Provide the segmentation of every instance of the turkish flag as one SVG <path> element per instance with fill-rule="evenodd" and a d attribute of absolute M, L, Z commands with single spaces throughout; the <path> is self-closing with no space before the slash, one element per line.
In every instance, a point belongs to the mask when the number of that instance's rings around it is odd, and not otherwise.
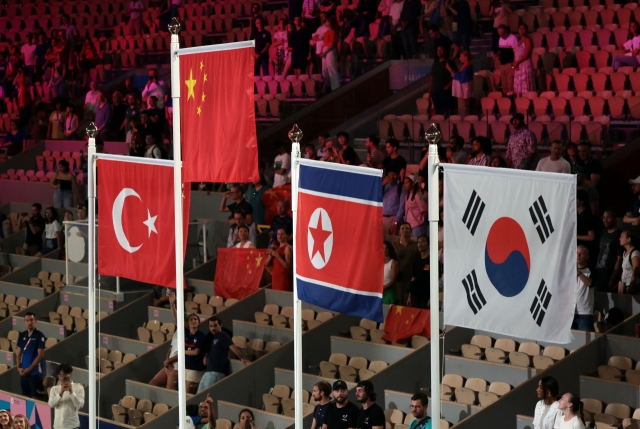
<path fill-rule="evenodd" d="M 254 49 L 250 43 L 242 42 L 240 48 L 219 50 L 211 52 L 180 53 L 180 70 L 181 96 L 180 100 L 182 140 L 183 182 L 252 182 L 258 179 L 257 161 L 258 155 L 254 103 Z"/>
<path fill-rule="evenodd" d="M 284 199 L 291 202 L 292 193 L 291 190 L 291 184 L 287 184 L 279 186 L 270 189 L 265 192 L 262 197 L 262 201 L 265 211 L 265 224 L 271 225 L 275 216 L 277 215 L 277 202 Z M 288 213 L 292 217 L 291 203 Z"/>
<path fill-rule="evenodd" d="M 215 278 L 214 279 L 214 291 L 216 295 L 226 299 L 233 298 L 238 299 L 242 299 L 258 290 L 264 269 L 266 258 L 266 250 L 259 249 L 219 248 L 217 257 Z"/>
<path fill-rule="evenodd" d="M 430 310 L 426 310 L 410 307 L 392 305 L 388 311 L 384 326 L 385 334 L 382 338 L 391 342 L 396 343 L 408 340 L 415 335 L 421 335 L 430 338 Z"/>
<path fill-rule="evenodd" d="M 98 223 L 98 274 L 123 277 L 142 282 L 174 288 L 176 283 L 173 166 L 153 165 L 126 161 L 98 160 L 98 195 L 99 200 Z M 189 187 L 184 187 L 183 192 L 184 228 L 183 239 L 186 249 L 190 193 Z"/>

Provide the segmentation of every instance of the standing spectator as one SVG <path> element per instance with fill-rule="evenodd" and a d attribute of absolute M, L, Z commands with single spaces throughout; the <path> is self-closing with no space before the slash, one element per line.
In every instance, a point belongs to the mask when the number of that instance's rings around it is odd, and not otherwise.
<path fill-rule="evenodd" d="M 377 396 L 374 391 L 374 387 L 371 381 L 367 380 L 361 380 L 356 387 L 356 398 L 362 405 L 362 409 L 359 411 L 356 429 L 385 429 L 385 418 L 383 409 L 379 405 L 375 403 Z"/>
<path fill-rule="evenodd" d="M 403 156 L 398 154 L 399 144 L 398 140 L 393 138 L 389 138 L 386 142 L 386 151 L 388 155 L 383 161 L 382 163 L 385 171 L 385 175 L 392 171 L 396 172 L 401 182 L 403 182 L 405 175 L 407 163 Z"/>
<path fill-rule="evenodd" d="M 329 14 L 321 13 L 320 16 L 321 24 L 315 32 L 311 35 L 310 46 L 315 46 L 315 51 L 313 56 L 311 59 L 311 69 L 312 73 L 318 73 L 318 71 L 322 72 L 322 56 L 324 45 L 323 43 L 324 35 L 328 30 L 326 23 L 327 17 L 331 16 L 335 18 L 335 14 Z M 332 1 L 334 0 L 327 0 Z"/>
<path fill-rule="evenodd" d="M 536 141 L 535 136 L 524 124 L 524 114 L 517 112 L 513 114 L 510 122 L 514 129 L 507 144 L 506 156 L 507 167 L 511 168 L 529 170 L 535 167 L 534 159 L 536 154 Z"/>
<path fill-rule="evenodd" d="M 20 378 L 21 394 L 34 399 L 38 397 L 38 392 L 42 387 L 42 378 L 44 374 L 44 367 L 43 362 L 45 343 L 46 339 L 43 333 L 36 329 L 36 319 L 34 313 L 28 311 L 24 316 L 24 322 L 27 329 L 20 333 L 16 346 L 15 352 L 16 364 Z"/>
<path fill-rule="evenodd" d="M 324 25 L 327 29 L 323 36 L 322 51 L 321 55 L 322 63 L 323 89 L 325 93 L 335 90 L 340 87 L 340 74 L 338 70 L 337 46 L 338 44 L 338 25 L 333 17 L 327 17 Z"/>
<path fill-rule="evenodd" d="M 147 134 L 145 137 L 145 141 L 146 145 L 145 150 L 144 157 L 148 158 L 161 159 L 163 158 L 161 149 L 157 146 L 155 138 L 153 134 Z"/>
<path fill-rule="evenodd" d="M 264 17 L 261 13 L 261 4 L 257 3 L 253 3 L 251 7 L 251 13 L 250 20 L 252 33 L 255 29 L 255 20 L 259 18 L 263 21 L 263 25 L 266 21 Z M 295 14 L 292 16 L 300 16 L 300 14 Z"/>
<path fill-rule="evenodd" d="M 359 411 L 358 407 L 348 400 L 348 388 L 346 383 L 342 380 L 338 380 L 333 383 L 333 394 L 334 402 L 331 402 L 327 409 L 322 429 L 345 429 L 356 428 L 358 419 Z"/>
<path fill-rule="evenodd" d="M 26 236 L 23 248 L 28 256 L 33 256 L 42 249 L 43 245 L 42 237 L 45 226 L 45 221 L 41 215 L 42 205 L 38 203 L 34 203 L 31 208 L 32 212 L 31 217 L 24 213 L 20 215 L 20 229 L 27 227 L 26 228 Z"/>
<path fill-rule="evenodd" d="M 572 142 L 566 144 L 565 151 L 565 155 L 562 157 L 570 164 L 572 171 L 578 166 L 582 165 L 582 161 L 578 155 L 577 146 Z"/>
<path fill-rule="evenodd" d="M 287 235 L 291 235 L 293 232 L 292 227 L 293 221 L 292 217 L 288 213 L 289 205 L 289 201 L 283 199 L 278 201 L 276 211 L 277 209 L 276 215 L 272 221 L 271 232 L 275 235 L 279 229 L 284 229 Z"/>
<path fill-rule="evenodd" d="M 61 234 L 62 228 L 57 218 L 57 211 L 52 207 L 48 207 L 45 211 L 45 224 L 44 245 L 41 251 L 36 254 L 35 257 L 40 257 L 49 253 L 61 247 L 62 241 Z"/>
<path fill-rule="evenodd" d="M 452 86 L 452 96 L 458 99 L 458 114 L 464 118 L 471 110 L 471 105 L 473 89 L 473 80 L 474 74 L 471 53 L 467 50 L 465 50 L 460 53 L 461 68 L 455 73 L 448 63 L 447 68 L 451 74 L 453 79 Z M 457 3 L 464 1 L 466 4 L 466 0 L 461 0 Z"/>
<path fill-rule="evenodd" d="M 324 24 L 324 20 L 323 21 L 322 17 L 324 13 L 324 19 L 328 16 L 336 17 L 336 11 L 338 6 L 340 6 L 340 2 L 336 0 L 320 0 L 320 6 L 321 24 Z"/>
<path fill-rule="evenodd" d="M 135 98 L 135 100 L 141 100 L 142 98 L 142 94 L 140 90 L 134 86 L 133 81 L 134 80 L 130 77 L 125 80 L 125 87 L 126 93 L 125 91 L 126 96 L 133 95 Z"/>
<path fill-rule="evenodd" d="M 128 35 L 133 36 L 142 35 L 142 13 L 145 9 L 145 6 L 142 0 L 131 0 L 129 4 L 129 8 L 130 14 L 128 24 Z"/>
<path fill-rule="evenodd" d="M 242 241 L 241 233 L 240 228 L 247 228 L 247 235 L 244 241 L 248 241 L 252 243 L 256 243 L 256 235 L 255 224 L 251 224 L 251 228 L 247 224 L 247 215 L 245 211 L 241 209 L 236 209 L 233 213 L 234 224 L 230 228 L 227 241 L 227 248 L 237 247 L 236 245 Z"/>
<path fill-rule="evenodd" d="M 313 421 L 310 429 L 322 429 L 327 411 L 331 402 L 331 385 L 325 381 L 318 381 L 314 386 L 311 395 L 316 405 L 313 412 Z"/>
<path fill-rule="evenodd" d="M 459 37 L 462 51 L 468 51 L 470 48 L 471 37 L 473 29 L 470 6 L 467 0 L 454 0 L 448 4 L 448 11 L 455 16 L 455 20 L 458 28 L 458 39 Z"/>
<path fill-rule="evenodd" d="M 405 0 L 403 6 L 400 19 L 401 27 L 401 34 L 405 57 L 407 59 L 419 58 L 420 52 L 418 44 L 419 21 L 418 18 L 422 7 L 420 0 Z"/>
<path fill-rule="evenodd" d="M 499 25 L 498 30 L 500 37 L 498 44 L 499 48 L 498 52 L 494 57 L 497 64 L 496 69 L 499 70 L 502 89 L 503 94 L 507 96 L 512 96 L 514 92 L 514 68 L 513 64 L 515 57 L 515 52 L 518 46 L 518 40 L 515 35 L 511 34 L 508 25 Z"/>
<path fill-rule="evenodd" d="M 634 241 L 636 238 L 636 231 L 632 230 L 626 230 L 621 233 L 620 240 L 620 244 L 624 249 L 622 257 L 622 272 L 618 287 L 617 293 L 622 294 L 635 294 L 637 290 L 638 284 L 640 277 L 640 250 L 636 249 Z"/>
<path fill-rule="evenodd" d="M 629 24 L 629 32 L 631 33 L 631 37 L 623 46 L 626 54 L 622 55 L 614 55 L 612 62 L 612 66 L 615 72 L 622 66 L 627 66 L 636 67 L 640 66 L 640 25 L 635 21 L 631 21 Z"/>
<path fill-rule="evenodd" d="M 35 82 L 34 74 L 35 70 L 35 57 L 36 45 L 33 39 L 34 39 L 33 34 L 30 33 L 25 36 L 25 42 L 21 48 L 22 58 L 30 80 L 32 83 Z"/>
<path fill-rule="evenodd" d="M 258 17 L 254 20 L 255 28 L 250 37 L 251 39 L 255 40 L 255 53 L 254 76 L 260 76 L 260 70 L 262 69 L 263 76 L 269 76 L 269 49 L 272 41 L 270 32 L 264 29 L 264 23 L 263 19 Z"/>
<path fill-rule="evenodd" d="M 119 125 L 120 129 L 125 131 L 125 133 L 130 132 L 132 127 L 131 124 L 131 118 L 140 116 L 140 109 L 137 104 L 137 100 L 134 94 L 130 93 L 131 94 L 127 94 L 127 106 L 125 112 L 125 118 L 122 124 Z"/>
<path fill-rule="evenodd" d="M 383 190 L 383 226 L 384 236 L 393 235 L 397 234 L 398 225 L 403 218 L 405 210 L 404 207 L 407 194 L 407 190 L 404 188 L 403 183 L 398 180 L 398 173 L 392 169 L 384 178 L 382 182 Z"/>
<path fill-rule="evenodd" d="M 542 378 L 539 382 L 536 391 L 539 400 L 535 406 L 533 425 L 535 429 L 553 429 L 555 428 L 554 424 L 557 416 L 562 416 L 562 412 L 558 408 L 559 387 L 557 381 L 552 377 L 548 376 Z"/>
<path fill-rule="evenodd" d="M 368 136 L 365 142 L 365 146 L 367 153 L 366 165 L 372 168 L 380 169 L 384 168 L 382 164 L 385 158 L 384 153 L 378 148 L 379 142 L 379 138 L 373 134 Z"/>
<path fill-rule="evenodd" d="M 578 146 L 578 154 L 582 162 L 582 166 L 586 181 L 586 183 L 598 189 L 599 187 L 603 172 L 602 164 L 592 156 L 591 149 L 591 145 L 587 142 L 581 142 Z"/>
<path fill-rule="evenodd" d="M 515 61 L 513 62 L 514 76 L 514 92 L 519 96 L 526 92 L 535 91 L 534 69 L 531 57 L 532 57 L 533 43 L 531 39 L 528 35 L 528 28 L 527 24 L 523 23 L 519 25 L 518 30 L 520 38 L 515 49 Z"/>
<path fill-rule="evenodd" d="M 164 107 L 164 91 L 161 84 L 158 80 L 158 72 L 156 68 L 154 68 L 149 71 L 149 79 L 141 95 L 142 100 L 146 103 L 148 109 L 156 108 L 163 109 Z M 153 96 L 157 97 L 156 98 L 157 104 L 155 107 L 150 99 Z"/>
<path fill-rule="evenodd" d="M 294 17 L 294 27 L 289 42 L 290 56 L 291 54 L 290 62 L 296 76 L 296 77 L 300 77 L 300 75 L 306 73 L 307 59 L 309 56 L 309 52 L 310 30 L 305 26 L 301 26 L 301 19 L 298 17 Z"/>
<path fill-rule="evenodd" d="M 411 281 L 408 287 L 409 296 L 406 305 L 418 308 L 427 309 L 430 298 L 430 257 L 429 242 L 426 235 L 422 235 L 417 238 L 417 248 L 418 252 L 415 257 Z"/>
<path fill-rule="evenodd" d="M 615 213 L 611 210 L 605 210 L 602 217 L 604 227 L 601 232 L 599 243 L 599 252 L 596 261 L 595 291 L 606 292 L 615 288 L 617 279 L 620 275 L 623 249 L 620 245 L 621 230 L 617 227 L 617 223 Z"/>
<path fill-rule="evenodd" d="M 49 122 L 47 134 L 47 139 L 57 140 L 61 140 L 65 138 L 64 132 L 65 122 L 65 114 L 62 109 L 62 102 L 59 100 L 57 100 L 55 106 L 55 110 L 50 114 L 49 118 Z"/>
<path fill-rule="evenodd" d="M 78 115 L 76 115 L 74 111 L 74 107 L 71 103 L 66 106 L 66 111 L 64 131 L 64 135 L 66 140 L 80 140 L 77 132 L 79 128 L 79 120 Z"/>
<path fill-rule="evenodd" d="M 62 53 L 58 52 L 55 56 L 55 60 L 53 64 L 53 68 L 50 80 L 49 85 L 53 92 L 54 96 L 59 97 L 68 97 L 67 89 L 66 85 L 67 63 L 63 59 Z"/>
<path fill-rule="evenodd" d="M 592 273 L 588 266 L 589 258 L 589 250 L 584 246 L 579 245 L 577 249 L 577 280 L 575 290 L 575 299 L 576 303 L 575 312 L 571 329 L 583 330 L 584 331 L 593 332 L 594 328 L 594 320 L 593 316 L 594 306 L 594 283 Z"/>
<path fill-rule="evenodd" d="M 459 136 L 452 136 L 449 142 L 446 152 L 447 162 L 457 164 L 466 164 L 468 159 L 468 155 L 464 148 L 464 139 Z"/>
<path fill-rule="evenodd" d="M 320 20 L 319 16 L 320 12 L 320 4 L 319 0 L 303 0 L 302 7 L 302 16 L 304 21 L 304 25 L 310 32 L 314 32 L 320 25 Z"/>
<path fill-rule="evenodd" d="M 97 133 L 98 137 L 104 140 L 107 140 L 109 133 L 109 127 L 111 119 L 111 108 L 107 102 L 106 98 L 103 92 L 99 90 L 98 95 L 98 104 L 96 107 L 96 113 L 94 122 L 97 128 Z"/>
<path fill-rule="evenodd" d="M 554 140 L 550 146 L 550 156 L 540 159 L 536 167 L 536 171 L 571 174 L 571 166 L 566 160 L 561 157 L 562 147 L 562 142 L 559 140 Z"/>
<path fill-rule="evenodd" d="M 119 91 L 115 91 L 112 96 L 113 104 L 109 127 L 110 131 L 110 140 L 120 142 L 125 140 L 125 134 L 123 125 L 126 119 L 127 106 L 122 103 L 122 95 Z"/>
<path fill-rule="evenodd" d="M 13 83 L 17 91 L 16 96 L 20 125 L 21 127 L 27 125 L 30 119 L 31 113 L 30 81 L 25 75 L 24 69 L 23 68 L 19 70 Z"/>
<path fill-rule="evenodd" d="M 588 195 L 586 191 L 582 190 L 577 190 L 576 195 L 577 231 L 577 244 L 587 247 L 591 253 L 595 254 L 594 248 L 596 244 L 595 239 L 595 231 L 596 227 L 595 220 L 588 205 Z"/>
<path fill-rule="evenodd" d="M 290 154 L 285 151 L 284 144 L 279 140 L 274 143 L 274 148 L 278 153 L 274 161 L 274 172 L 275 172 L 273 184 L 274 187 L 283 185 L 290 182 L 290 175 L 291 163 Z"/>
<path fill-rule="evenodd" d="M 578 396 L 570 393 L 565 393 L 560 399 L 558 409 L 563 413 L 557 416 L 554 428 L 559 429 L 586 429 L 584 419 L 583 409 L 584 405 Z"/>
<path fill-rule="evenodd" d="M 398 304 L 398 297 L 396 289 L 396 283 L 399 273 L 399 269 L 397 259 L 394 248 L 390 242 L 386 241 L 383 243 L 384 249 L 384 267 L 383 290 L 383 304 Z"/>
<path fill-rule="evenodd" d="M 498 30 L 501 25 L 509 26 L 508 20 L 510 15 L 513 11 L 510 0 L 500 0 L 500 6 L 494 8 L 492 3 L 491 10 L 491 15 L 494 17 L 492 35 L 492 50 L 495 55 L 499 52 L 499 42 L 500 36 Z"/>
<path fill-rule="evenodd" d="M 35 75 L 36 81 L 41 82 L 43 79 L 43 75 L 45 70 L 45 66 L 47 62 L 46 57 L 47 52 L 52 48 L 46 37 L 44 33 L 40 33 L 37 37 L 37 43 L 35 53 Z M 3 59 L 4 58 L 0 59 L 0 64 Z M 87 86 L 85 84 L 83 87 Z"/>
<path fill-rule="evenodd" d="M 278 26 L 273 37 L 273 46 L 275 49 L 275 58 L 274 71 L 276 75 L 286 76 L 289 67 L 291 62 L 288 41 L 289 37 L 287 29 L 287 19 L 281 18 L 278 22 Z"/>
<path fill-rule="evenodd" d="M 431 25 L 429 29 L 428 34 L 432 42 L 433 48 L 433 57 L 438 58 L 437 54 L 437 50 L 439 46 L 443 46 L 448 53 L 452 48 L 454 50 L 452 56 L 455 57 L 457 56 L 457 45 L 452 43 L 451 39 L 445 35 L 440 32 L 440 28 L 436 25 Z"/>
<path fill-rule="evenodd" d="M 84 109 L 85 111 L 85 119 L 88 113 L 91 117 L 95 117 L 96 110 L 99 102 L 99 92 L 96 88 L 96 83 L 92 80 L 89 85 L 90 89 L 87 93 L 85 97 Z"/>
<path fill-rule="evenodd" d="M 54 194 L 54 208 L 59 209 L 66 207 L 74 207 L 74 193 L 78 194 L 77 184 L 77 180 L 74 174 L 70 170 L 69 162 L 63 159 L 58 162 L 58 168 L 55 174 L 51 179 L 51 186 L 55 189 Z"/>
<path fill-rule="evenodd" d="M 395 0 L 381 0 L 378 6 L 378 11 L 380 16 L 380 20 L 378 29 L 377 38 L 381 39 L 390 34 L 391 28 L 391 22 L 390 11 L 393 4 Z"/>
<path fill-rule="evenodd" d="M 58 368 L 58 381 L 56 385 L 52 387 L 49 396 L 48 403 L 49 407 L 54 409 L 55 414 L 53 428 L 56 429 L 63 429 L 80 428 L 80 423 L 78 413 L 84 406 L 85 396 L 83 385 L 72 381 L 73 371 L 72 365 L 62 364 Z"/>
<path fill-rule="evenodd" d="M 272 271 L 272 290 L 292 291 L 292 285 L 293 281 L 292 276 L 292 248 L 287 242 L 288 235 L 284 228 L 280 228 L 276 232 L 278 247 L 267 251 L 267 258 L 265 264 L 267 265 L 273 264 Z"/>
<path fill-rule="evenodd" d="M 262 198 L 266 190 L 270 188 L 267 184 L 263 173 L 259 173 L 259 179 L 250 184 L 245 193 L 245 198 L 253 208 L 253 223 L 260 225 L 265 223 L 265 209 L 262 200 Z"/>
<path fill-rule="evenodd" d="M 243 357 L 242 351 L 233 343 L 230 336 L 222 330 L 222 321 L 215 316 L 208 319 L 210 333 L 205 340 L 203 351 L 205 353 L 204 362 L 206 365 L 206 371 L 200 382 L 197 393 L 201 392 L 224 378 L 229 368 L 229 349 L 246 365 L 250 362 Z"/>
<path fill-rule="evenodd" d="M 423 198 L 419 182 L 414 183 L 413 176 L 406 176 L 403 183 L 404 187 L 407 192 L 405 203 L 404 205 L 405 209 L 404 217 L 405 221 L 411 225 L 411 233 L 412 237 L 416 238 L 427 233 L 427 226 L 425 222 L 427 218 L 427 205 Z"/>
<path fill-rule="evenodd" d="M 409 425 L 409 429 L 432 429 L 432 421 L 431 417 L 427 415 L 428 401 L 428 397 L 424 392 L 420 391 L 412 396 L 410 406 L 412 415 L 414 418 Z"/>
<path fill-rule="evenodd" d="M 631 204 L 629 210 L 625 214 L 623 218 L 623 222 L 630 225 L 634 227 L 640 226 L 640 175 L 634 179 L 629 180 L 629 184 L 631 184 L 631 189 L 633 194 L 635 198 Z"/>
<path fill-rule="evenodd" d="M 416 255 L 418 251 L 417 242 L 411 237 L 411 227 L 409 223 L 403 222 L 400 226 L 400 230 L 399 239 L 393 243 L 393 245 L 399 265 L 400 273 L 400 280 L 396 282 L 396 288 L 400 304 L 401 303 L 406 303 L 408 299 L 408 294 L 407 287 L 413 273 L 413 266 Z"/>
<path fill-rule="evenodd" d="M 140 125 L 136 128 L 139 135 L 143 142 L 146 142 L 146 135 L 152 135 L 155 141 L 160 141 L 162 138 L 162 131 L 155 123 L 150 120 L 150 116 L 148 110 L 145 110 L 140 113 L 141 122 Z"/>
<path fill-rule="evenodd" d="M 27 134 L 23 130 L 19 128 L 19 124 L 17 119 L 10 119 L 10 130 L 6 135 L 3 143 L 0 147 L 1 150 L 5 152 L 8 156 L 12 156 L 23 152 L 24 148 L 24 142 L 27 138 Z"/>
<path fill-rule="evenodd" d="M 451 113 L 452 101 L 452 77 L 457 71 L 457 66 L 453 61 L 448 58 L 448 53 L 443 46 L 438 46 L 436 53 L 437 57 L 432 66 L 431 73 L 429 80 L 429 93 L 433 103 L 436 113 L 440 115 L 448 115 Z"/>
<path fill-rule="evenodd" d="M 250 225 L 253 223 L 253 207 L 244 197 L 242 187 L 239 185 L 232 185 L 229 190 L 224 193 L 219 209 L 221 213 L 230 212 L 229 218 L 229 224 L 232 225 L 236 224 L 235 217 L 235 213 L 237 210 L 241 210 L 245 211 L 247 224 Z M 226 203 L 231 196 L 233 202 L 227 206 Z"/>
<path fill-rule="evenodd" d="M 65 31 L 65 37 L 69 44 L 75 50 L 74 48 L 78 39 L 79 35 L 78 31 L 76 27 L 71 20 L 69 14 L 62 14 L 62 23 L 59 28 Z"/>
<path fill-rule="evenodd" d="M 395 0 L 390 9 L 390 18 L 391 48 L 391 58 L 395 60 L 404 58 L 404 53 L 402 37 L 402 31 L 401 16 L 405 0 Z"/>
<path fill-rule="evenodd" d="M 576 167 L 574 173 L 576 176 L 576 189 L 586 191 L 588 196 L 588 203 L 590 208 L 591 214 L 595 216 L 599 216 L 599 194 L 597 190 L 592 185 L 587 184 L 581 167 Z"/>
<path fill-rule="evenodd" d="M 342 148 L 339 153 L 339 162 L 343 164 L 352 165 L 360 165 L 361 162 L 358 156 L 353 147 L 349 146 L 350 140 L 349 134 L 345 131 L 340 131 L 337 135 L 338 141 Z"/>
<path fill-rule="evenodd" d="M 481 136 L 477 136 L 472 143 L 472 151 L 469 158 L 468 163 L 470 165 L 483 166 L 490 167 L 490 159 L 492 151 L 492 147 L 491 142 L 487 137 Z"/>

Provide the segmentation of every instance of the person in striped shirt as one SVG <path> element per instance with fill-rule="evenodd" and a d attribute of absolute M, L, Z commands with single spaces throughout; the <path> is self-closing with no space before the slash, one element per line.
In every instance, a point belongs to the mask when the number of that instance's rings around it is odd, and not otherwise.
<path fill-rule="evenodd" d="M 487 167 L 490 166 L 492 148 L 491 141 L 487 137 L 481 136 L 477 136 L 472 143 L 472 151 L 469 157 L 468 165 L 485 166 Z"/>

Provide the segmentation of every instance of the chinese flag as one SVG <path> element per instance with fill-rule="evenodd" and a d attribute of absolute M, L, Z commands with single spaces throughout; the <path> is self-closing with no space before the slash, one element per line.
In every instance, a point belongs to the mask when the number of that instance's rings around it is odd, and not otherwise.
<path fill-rule="evenodd" d="M 188 53 L 180 53 L 180 82 L 182 86 L 180 99 L 181 119 L 183 174 L 183 182 L 251 182 L 258 179 L 257 162 L 258 156 L 253 87 L 254 49 L 250 43 L 242 42 L 245 47 L 208 52 Z"/>
<path fill-rule="evenodd" d="M 99 200 L 98 223 L 98 274 L 123 277 L 142 282 L 175 288 L 175 244 L 173 166 L 168 166 L 106 160 L 98 160 L 98 196 Z M 188 186 L 183 192 L 184 228 L 184 243 L 186 247 L 190 195 Z"/>
<path fill-rule="evenodd" d="M 287 184 L 275 187 L 268 190 L 263 194 L 262 201 L 265 211 L 265 224 L 271 225 L 275 216 L 277 215 L 277 204 L 279 200 L 286 199 L 291 203 L 292 195 L 291 188 L 291 184 Z M 288 215 L 292 216 L 291 204 L 289 205 Z"/>
<path fill-rule="evenodd" d="M 410 307 L 392 305 L 388 311 L 384 326 L 385 334 L 382 338 L 388 341 L 396 343 L 408 340 L 415 335 L 421 335 L 430 338 L 430 310 L 426 310 Z"/>
<path fill-rule="evenodd" d="M 227 299 L 231 298 L 242 299 L 258 290 L 264 269 L 266 257 L 266 250 L 259 249 L 218 248 L 218 252 L 214 282 L 214 290 L 216 295 Z"/>

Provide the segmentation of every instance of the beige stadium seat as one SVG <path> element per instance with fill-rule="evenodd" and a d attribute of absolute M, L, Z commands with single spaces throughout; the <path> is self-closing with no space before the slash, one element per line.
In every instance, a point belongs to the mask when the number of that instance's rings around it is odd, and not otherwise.
<path fill-rule="evenodd" d="M 61 316 L 59 313 L 55 312 L 49 312 L 49 322 L 53 324 L 60 324 L 61 320 Z"/>
<path fill-rule="evenodd" d="M 56 311 L 58 314 L 62 315 L 67 314 L 68 316 L 69 312 L 69 307 L 66 305 L 59 305 Z"/>
<path fill-rule="evenodd" d="M 219 429 L 232 429 L 233 424 L 232 423 L 232 422 L 226 419 L 216 419 L 216 427 Z"/>
<path fill-rule="evenodd" d="M 45 348 L 48 348 L 53 346 L 57 344 L 58 343 L 58 339 L 54 338 L 48 338 L 45 343 Z"/>
<path fill-rule="evenodd" d="M 145 424 L 148 423 L 156 418 L 155 414 L 154 414 L 150 412 L 145 412 L 143 416 L 144 418 L 144 422 Z"/>
<path fill-rule="evenodd" d="M 143 423 L 143 413 L 140 411 L 136 409 L 129 409 L 127 410 L 128 418 L 129 422 L 128 423 L 130 426 L 137 427 L 141 426 Z"/>
<path fill-rule="evenodd" d="M 216 313 L 214 312 L 216 311 L 213 306 L 209 305 L 210 304 L 202 303 L 204 304 L 200 304 L 200 314 L 207 316 L 211 316 Z"/>
<path fill-rule="evenodd" d="M 293 307 L 283 307 L 280 313 L 282 315 L 289 319 L 291 319 L 293 316 Z"/>
<path fill-rule="evenodd" d="M 483 356 L 484 358 L 484 354 L 481 348 L 475 345 L 469 344 L 463 344 L 461 347 L 462 356 L 466 358 L 471 359 L 480 360 Z"/>
<path fill-rule="evenodd" d="M 352 357 L 349 361 L 348 365 L 354 368 L 359 369 L 364 369 L 368 368 L 368 362 L 366 358 L 360 357 Z"/>
<path fill-rule="evenodd" d="M 136 407 L 137 410 L 144 412 L 152 412 L 153 405 L 152 402 L 146 399 L 141 399 L 138 403 Z"/>
<path fill-rule="evenodd" d="M 265 305 L 263 310 L 265 314 L 272 315 L 279 314 L 280 312 L 280 308 L 278 305 L 274 304 L 269 304 Z"/>
<path fill-rule="evenodd" d="M 365 319 L 361 319 L 359 326 L 369 331 L 373 329 L 377 329 L 379 327 L 378 326 L 377 322 L 371 320 Z"/>
<path fill-rule="evenodd" d="M 123 354 L 121 351 L 114 350 L 110 352 L 108 356 L 108 360 L 114 363 L 117 362 L 122 362 Z"/>
<path fill-rule="evenodd" d="M 153 414 L 156 414 L 154 415 L 159 416 L 167 412 L 169 409 L 168 405 L 161 403 L 156 403 L 153 409 Z"/>
<path fill-rule="evenodd" d="M 151 334 L 149 330 L 147 328 L 143 327 L 139 327 L 138 326 L 137 331 L 138 340 L 142 342 L 147 342 L 147 343 L 151 342 Z"/>
<path fill-rule="evenodd" d="M 330 357 L 328 361 L 323 361 L 319 364 L 321 375 L 324 377 L 332 378 L 336 378 L 338 371 L 338 366 L 347 364 L 347 356 L 343 354 L 339 353 L 333 353 Z"/>
<path fill-rule="evenodd" d="M 589 398 L 585 398 L 581 400 L 583 404 L 583 408 L 584 410 L 590 412 L 588 413 L 595 414 L 602 413 L 603 408 L 603 404 L 602 401 L 595 399 Z"/>
<path fill-rule="evenodd" d="M 627 405 L 619 403 L 609 403 L 606 407 L 604 413 L 615 417 L 622 422 L 623 419 L 631 417 L 631 408 Z"/>
<path fill-rule="evenodd" d="M 386 341 L 382 338 L 385 334 L 385 331 L 382 329 L 372 329 L 369 333 L 371 342 L 378 344 L 386 344 Z"/>
<path fill-rule="evenodd" d="M 310 330 L 315 328 L 321 325 L 322 323 L 321 321 L 313 319 L 306 321 L 306 330 Z"/>
<path fill-rule="evenodd" d="M 345 381 L 350 382 L 355 382 L 357 378 L 358 374 L 358 370 L 355 368 L 351 366 L 347 365 L 340 365 L 338 369 L 339 374 L 339 378 Z"/>
<path fill-rule="evenodd" d="M 137 357 L 136 355 L 131 353 L 128 353 L 123 356 L 122 364 L 126 364 L 136 359 Z M 149 411 L 151 411 L 150 409 Z"/>
<path fill-rule="evenodd" d="M 268 353 L 273 351 L 281 347 L 281 344 L 279 342 L 271 341 L 272 342 L 268 342 L 265 344 L 264 351 Z"/>
<path fill-rule="evenodd" d="M 196 303 L 192 301 L 185 301 L 184 305 L 185 309 L 185 312 L 190 313 L 199 313 L 199 304 Z"/>
<path fill-rule="evenodd" d="M 327 321 L 333 317 L 332 313 L 328 312 L 319 312 L 316 316 L 316 320 L 317 320 L 323 323 Z"/>
<path fill-rule="evenodd" d="M 113 406 L 112 404 L 112 415 L 113 420 L 117 423 L 126 424 L 127 418 L 127 410 L 124 406 L 114 404 Z"/>
<path fill-rule="evenodd" d="M 632 361 L 629 357 L 621 356 L 613 356 L 609 359 L 608 364 L 610 366 L 615 367 L 621 370 L 621 371 L 625 371 L 633 368 Z"/>
<path fill-rule="evenodd" d="M 233 336 L 232 338 L 232 342 L 239 348 L 243 348 L 245 347 L 247 343 L 247 339 L 245 337 L 239 336 Z"/>
<path fill-rule="evenodd" d="M 146 327 L 149 331 L 159 331 L 161 326 L 161 323 L 157 320 L 151 320 L 147 322 Z"/>
<path fill-rule="evenodd" d="M 476 401 L 477 393 L 473 390 L 469 388 L 465 387 L 460 387 L 455 389 L 455 398 L 456 402 L 468 405 L 475 405 Z"/>
<path fill-rule="evenodd" d="M 428 344 L 429 343 L 429 339 L 423 336 L 420 336 L 416 335 L 411 338 L 411 342 L 412 348 L 416 349 L 424 346 Z"/>
<path fill-rule="evenodd" d="M 194 302 L 200 305 L 203 304 L 208 304 L 209 298 L 207 295 L 203 294 L 195 294 L 193 299 L 193 303 Z"/>
<path fill-rule="evenodd" d="M 111 372 L 114 368 L 113 367 L 113 363 L 106 359 L 100 359 L 100 370 L 103 374 L 107 374 Z"/>
<path fill-rule="evenodd" d="M 163 323 L 160 329 L 161 332 L 165 333 L 166 336 L 172 336 L 175 332 L 176 328 L 175 324 L 168 322 L 164 323 Z"/>
<path fill-rule="evenodd" d="M 288 325 L 288 319 L 284 316 L 280 314 L 276 314 L 271 316 L 271 321 L 273 326 L 275 327 L 286 328 Z"/>
<path fill-rule="evenodd" d="M 239 300 L 237 299 L 229 299 L 225 301 L 224 305 L 227 307 L 229 307 L 239 302 Z M 219 421 L 220 421 L 220 419 L 216 420 Z M 217 297 L 213 297 L 211 298 L 215 298 Z"/>
<path fill-rule="evenodd" d="M 213 296 L 209 299 L 208 304 L 214 307 L 224 306 L 223 305 L 229 306 L 228 302 L 230 301 L 229 299 L 225 305 L 223 298 L 219 296 Z"/>
<path fill-rule="evenodd" d="M 258 324 L 266 325 L 270 324 L 270 319 L 269 315 L 263 312 L 255 312 L 254 315 L 255 322 Z"/>
<path fill-rule="evenodd" d="M 83 310 L 79 307 L 72 307 L 69 312 L 69 315 L 75 317 L 82 317 Z"/>
<path fill-rule="evenodd" d="M 0 350 L 10 352 L 11 350 L 11 342 L 6 338 L 0 338 Z"/>
<path fill-rule="evenodd" d="M 309 309 L 303 309 L 301 313 L 301 317 L 303 321 L 307 321 L 307 322 L 316 320 L 315 319 L 315 313 L 313 310 Z"/>
<path fill-rule="evenodd" d="M 623 373 L 620 369 L 612 366 L 606 365 L 600 365 L 598 368 L 598 376 L 603 379 L 608 380 L 616 380 L 620 381 L 623 377 Z"/>

